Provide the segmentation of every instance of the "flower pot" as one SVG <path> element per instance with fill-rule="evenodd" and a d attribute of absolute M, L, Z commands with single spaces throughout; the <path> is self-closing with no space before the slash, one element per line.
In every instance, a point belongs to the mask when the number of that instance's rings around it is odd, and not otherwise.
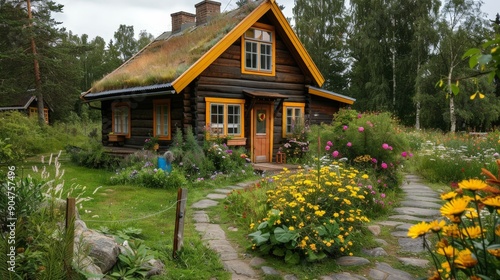
<path fill-rule="evenodd" d="M 246 138 L 237 138 L 235 139 L 229 139 L 228 138 L 227 143 L 226 145 L 231 146 L 242 146 L 246 145 Z"/>
<path fill-rule="evenodd" d="M 157 142 L 155 145 L 154 143 L 153 150 L 156 151 L 159 149 L 159 145 Z"/>

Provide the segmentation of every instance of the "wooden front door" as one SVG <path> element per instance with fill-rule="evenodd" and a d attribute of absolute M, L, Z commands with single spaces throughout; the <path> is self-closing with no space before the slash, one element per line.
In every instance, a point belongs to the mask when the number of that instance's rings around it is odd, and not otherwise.
<path fill-rule="evenodd" d="M 256 163 L 271 162 L 272 160 L 270 153 L 271 149 L 272 131 L 272 117 L 271 104 L 256 104 L 253 109 L 253 151 L 254 162 Z"/>

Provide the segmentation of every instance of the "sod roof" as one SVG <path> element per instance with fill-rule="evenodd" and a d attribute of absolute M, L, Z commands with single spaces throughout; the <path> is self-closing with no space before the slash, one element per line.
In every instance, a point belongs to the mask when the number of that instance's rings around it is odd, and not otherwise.
<path fill-rule="evenodd" d="M 122 65 L 99 81 L 95 82 L 89 92 L 93 93 L 106 91 L 168 83 L 172 82 L 188 69 L 216 44 L 260 4 L 263 0 L 251 2 L 235 10 L 220 14 L 213 18 L 206 24 L 189 28 L 174 34 L 165 33 L 157 38 L 143 49 Z"/>

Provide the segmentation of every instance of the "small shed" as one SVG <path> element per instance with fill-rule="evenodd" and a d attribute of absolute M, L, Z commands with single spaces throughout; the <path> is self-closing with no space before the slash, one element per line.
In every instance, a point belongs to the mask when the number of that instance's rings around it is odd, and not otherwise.
<path fill-rule="evenodd" d="M 33 93 L 27 92 L 27 93 L 15 95 L 10 98 L 5 98 L 7 99 L 0 100 L 0 112 L 9 111 L 18 111 L 25 114 L 30 117 L 38 117 L 38 102 L 37 98 Z M 54 110 L 49 106 L 47 102 L 44 102 L 44 118 L 46 123 L 48 124 L 50 119 L 49 118 L 50 113 Z"/>

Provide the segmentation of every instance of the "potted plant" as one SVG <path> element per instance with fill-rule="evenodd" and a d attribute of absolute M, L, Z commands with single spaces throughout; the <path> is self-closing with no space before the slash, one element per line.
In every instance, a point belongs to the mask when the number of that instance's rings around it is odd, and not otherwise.
<path fill-rule="evenodd" d="M 158 137 L 152 137 L 145 139 L 144 146 L 143 145 L 144 150 L 158 150 L 159 148 Z"/>

